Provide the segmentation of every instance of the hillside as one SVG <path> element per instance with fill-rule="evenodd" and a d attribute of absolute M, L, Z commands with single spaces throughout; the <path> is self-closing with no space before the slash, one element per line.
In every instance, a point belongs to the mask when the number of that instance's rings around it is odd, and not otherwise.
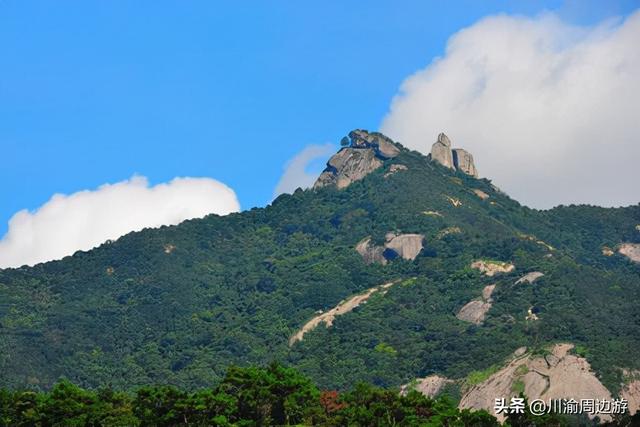
<path fill-rule="evenodd" d="M 563 341 L 575 344 L 575 351 L 586 358 L 604 385 L 616 395 L 624 381 L 623 371 L 640 370 L 640 333 L 640 264 L 616 251 L 624 243 L 640 243 L 640 205 L 623 208 L 564 206 L 546 211 L 531 210 L 503 194 L 487 179 L 477 179 L 467 160 L 467 171 L 446 166 L 379 136 L 390 146 L 377 146 L 375 156 L 356 151 L 357 137 L 339 153 L 344 162 L 327 168 L 316 188 L 278 197 L 270 206 L 221 217 L 213 215 L 174 226 L 132 233 L 93 250 L 32 267 L 0 270 L 0 386 L 48 388 L 62 376 L 86 388 L 109 384 L 116 388 L 168 383 L 191 389 L 219 383 L 230 364 L 263 364 L 275 360 L 297 368 L 323 388 L 347 389 L 361 379 L 383 387 L 394 387 L 431 374 L 463 379 L 501 364 L 520 347 L 537 350 Z M 291 338 L 314 318 L 363 293 L 367 300 L 332 318 L 330 323 L 320 321 L 298 339 Z M 455 316 L 473 300 L 485 312 L 468 322 Z M 354 164 L 354 158 L 369 168 L 348 170 L 348 180 L 329 177 Z M 543 273 L 533 281 L 517 281 L 530 272 Z M 488 285 L 495 285 L 487 296 L 482 293 Z M 370 291 L 392 282 L 384 291 Z"/>

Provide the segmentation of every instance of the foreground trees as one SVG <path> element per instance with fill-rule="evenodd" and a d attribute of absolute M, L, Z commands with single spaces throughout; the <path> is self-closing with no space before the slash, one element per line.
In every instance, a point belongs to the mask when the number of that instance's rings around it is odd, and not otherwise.
<path fill-rule="evenodd" d="M 413 391 L 404 397 L 395 390 L 389 390 L 362 383 L 358 384 L 349 392 L 321 391 L 307 378 L 293 369 L 275 363 L 265 368 L 249 367 L 230 367 L 223 381 L 216 388 L 187 392 L 172 386 L 145 386 L 132 393 L 117 392 L 107 388 L 95 391 L 82 389 L 68 381 L 60 381 L 48 392 L 0 390 L 0 426 L 255 426 L 290 425 L 355 426 L 498 426 L 497 419 L 484 411 L 459 410 L 447 396 L 434 400 Z M 571 425 L 557 416 L 536 417 L 526 414 L 508 419 L 508 424 L 515 426 L 550 426 Z M 625 421 L 615 425 L 635 425 L 630 417 L 626 417 Z"/>

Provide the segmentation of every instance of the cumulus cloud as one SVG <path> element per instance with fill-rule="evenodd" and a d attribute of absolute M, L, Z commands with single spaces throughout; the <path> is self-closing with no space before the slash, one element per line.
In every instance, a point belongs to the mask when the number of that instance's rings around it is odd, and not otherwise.
<path fill-rule="evenodd" d="M 325 163 L 329 156 L 335 152 L 336 148 L 331 144 L 328 143 L 323 145 L 309 145 L 286 163 L 283 174 L 275 188 L 273 196 L 274 198 L 283 193 L 291 193 L 299 187 L 304 189 L 312 186 L 323 168 Z"/>
<path fill-rule="evenodd" d="M 105 184 L 95 190 L 80 191 L 69 195 L 56 194 L 50 200 L 33 212 L 25 210 L 18 212 L 10 219 L 7 233 L 0 241 L 0 267 L 18 267 L 61 258 L 80 250 L 88 250 L 110 239 L 115 239 L 129 232 L 151 227 L 176 224 L 188 219 L 204 216 L 211 213 L 223 215 L 238 211 L 240 207 L 234 191 L 218 181 L 207 178 L 176 178 L 167 183 L 150 186 L 145 177 L 135 176 L 129 180 L 113 184 Z"/>
<path fill-rule="evenodd" d="M 585 203 L 611 206 L 640 203 L 638 187 L 640 180 L 640 121 L 637 116 L 640 97 L 640 10 L 624 19 L 609 20 L 591 27 L 578 27 L 567 24 L 551 13 L 534 18 L 503 16 L 488 17 L 453 35 L 448 42 L 445 55 L 405 80 L 382 123 L 380 130 L 411 148 L 426 152 L 442 130 L 451 137 L 454 146 L 466 148 L 473 153 L 481 175 L 489 178 L 521 202 L 544 209 L 558 204 Z"/>

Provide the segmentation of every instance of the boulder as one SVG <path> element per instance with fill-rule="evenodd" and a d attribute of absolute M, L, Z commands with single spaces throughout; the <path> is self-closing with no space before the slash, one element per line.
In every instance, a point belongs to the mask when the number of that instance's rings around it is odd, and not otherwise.
<path fill-rule="evenodd" d="M 460 309 L 456 316 L 460 320 L 478 325 L 484 321 L 486 314 L 493 304 L 479 300 L 473 300 L 468 303 Z"/>
<path fill-rule="evenodd" d="M 453 164 L 456 169 L 468 175 L 475 177 L 479 176 L 478 175 L 474 162 L 473 157 L 469 152 L 463 149 L 457 148 L 452 150 Z"/>
<path fill-rule="evenodd" d="M 420 234 L 398 234 L 391 232 L 386 234 L 386 241 L 384 246 L 375 246 L 371 241 L 370 237 L 365 238 L 357 244 L 355 249 L 362 257 L 366 263 L 378 263 L 385 265 L 388 261 L 399 257 L 406 260 L 414 260 L 423 248 L 424 235 Z"/>
<path fill-rule="evenodd" d="M 544 276 L 544 273 L 537 271 L 533 272 L 531 272 L 527 274 L 526 274 L 516 281 L 515 284 L 519 284 L 527 282 L 527 283 L 531 284 L 535 282 L 539 278 Z"/>
<path fill-rule="evenodd" d="M 355 248 L 357 252 L 361 255 L 365 263 L 370 264 L 375 263 L 379 263 L 385 265 L 387 262 L 386 258 L 383 256 L 384 248 L 382 247 L 376 246 L 371 243 L 371 238 L 367 237 L 358 243 Z"/>
<path fill-rule="evenodd" d="M 391 139 L 382 134 L 374 132 L 371 133 L 365 130 L 357 129 L 349 133 L 349 137 L 351 141 L 351 146 L 355 148 L 373 148 L 378 156 L 384 159 L 390 159 L 395 157 L 400 153 L 400 149 L 395 145 Z"/>
<path fill-rule="evenodd" d="M 383 165 L 383 161 L 397 156 L 400 152 L 400 148 L 395 145 L 392 140 L 379 133 L 371 133 L 359 129 L 351 132 L 344 148 L 330 158 L 325 169 L 316 181 L 313 188 L 318 188 L 333 185 L 340 189 L 345 188 L 353 182 L 361 179 Z"/>
<path fill-rule="evenodd" d="M 496 285 L 492 284 L 485 287 L 482 292 L 482 296 L 480 299 L 472 300 L 460 309 L 456 316 L 460 320 L 472 323 L 478 325 L 484 321 L 486 314 L 492 306 L 493 301 L 491 297 Z"/>
<path fill-rule="evenodd" d="M 400 164 L 392 164 L 384 175 L 384 178 L 387 178 L 392 175 L 400 171 L 406 170 L 408 169 L 406 165 Z"/>
<path fill-rule="evenodd" d="M 485 200 L 490 197 L 487 193 L 481 190 L 477 189 L 473 189 L 474 194 L 480 198 L 480 199 Z"/>
<path fill-rule="evenodd" d="M 361 179 L 373 171 L 382 166 L 383 162 L 377 158 L 373 149 L 343 148 L 328 160 L 327 167 L 319 177 L 314 185 L 314 188 L 319 188 L 330 185 L 334 185 L 339 189 L 345 188 L 353 182 Z"/>
<path fill-rule="evenodd" d="M 451 142 L 447 136 L 443 133 L 438 134 L 438 140 L 432 145 L 431 154 L 431 159 L 435 161 L 448 168 L 454 169 L 453 156 L 451 148 Z"/>
<path fill-rule="evenodd" d="M 402 234 L 393 237 L 385 243 L 385 248 L 393 250 L 397 255 L 406 260 L 414 260 L 423 248 L 423 242 L 424 236 L 421 234 Z"/>

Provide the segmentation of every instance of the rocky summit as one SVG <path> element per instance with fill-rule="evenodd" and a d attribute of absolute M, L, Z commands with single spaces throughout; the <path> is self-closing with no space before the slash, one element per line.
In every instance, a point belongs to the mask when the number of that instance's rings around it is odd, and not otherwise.
<path fill-rule="evenodd" d="M 339 189 L 344 188 L 353 182 L 361 179 L 373 171 L 382 166 L 384 160 L 395 158 L 400 153 L 400 149 L 387 137 L 381 134 L 358 129 L 348 133 L 349 145 L 330 158 L 325 169 L 314 184 L 314 189 L 334 184 Z"/>
<path fill-rule="evenodd" d="M 441 132 L 438 136 L 437 141 L 432 145 L 431 154 L 431 159 L 450 169 L 454 169 L 477 178 L 478 174 L 474 161 L 472 154 L 465 150 L 460 148 L 451 149 L 451 142 L 447 135 Z"/>

